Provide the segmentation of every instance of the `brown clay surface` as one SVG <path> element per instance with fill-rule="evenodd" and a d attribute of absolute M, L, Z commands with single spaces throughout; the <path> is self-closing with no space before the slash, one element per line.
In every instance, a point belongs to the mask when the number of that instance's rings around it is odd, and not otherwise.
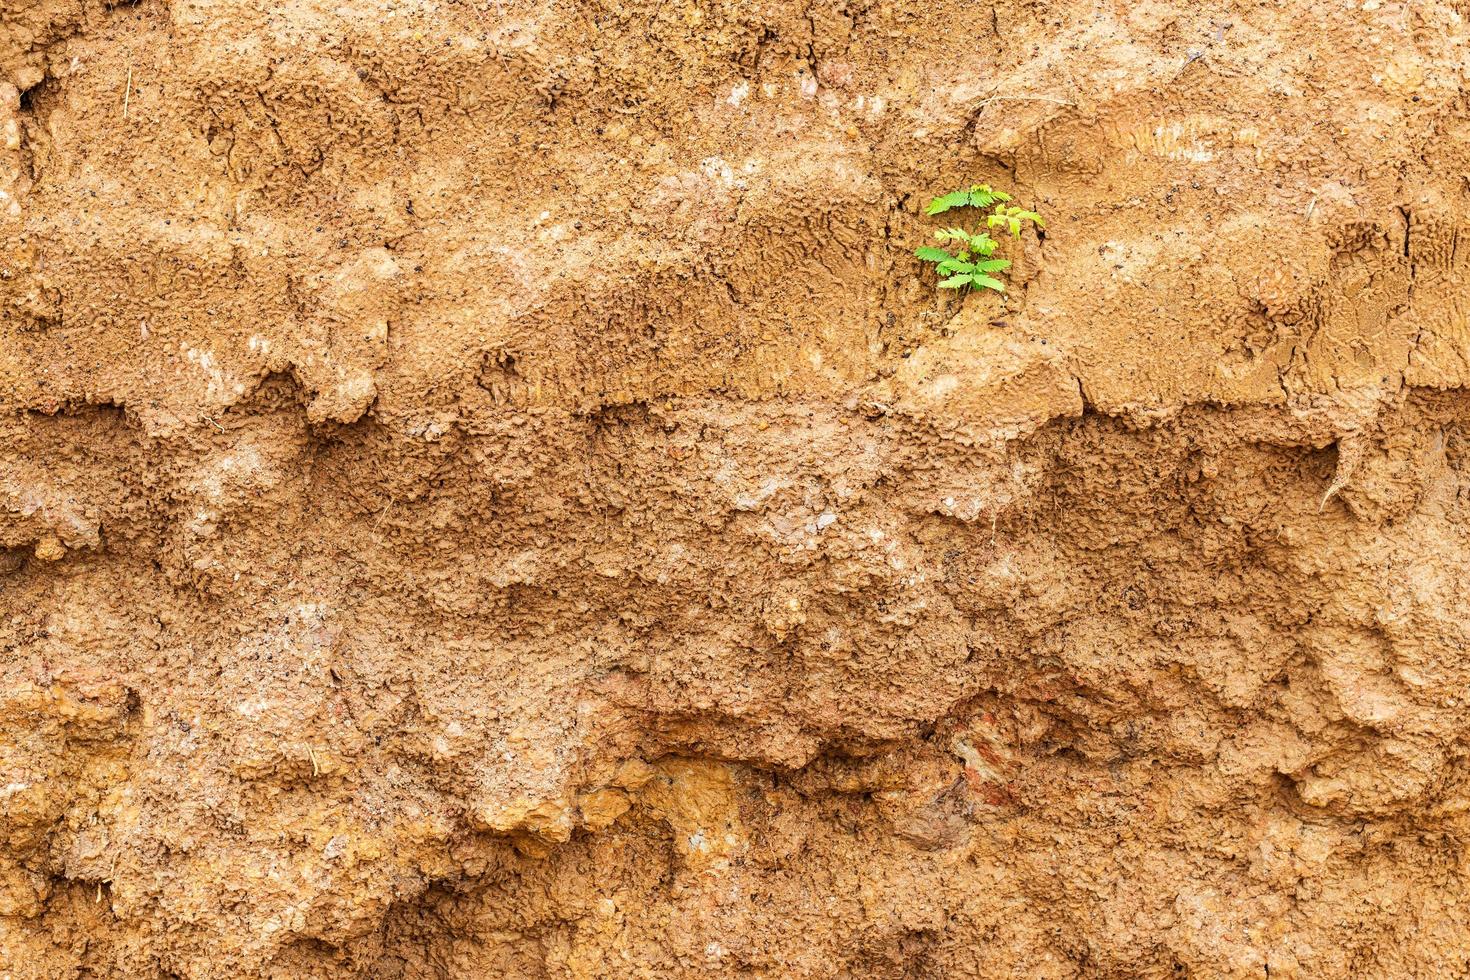
<path fill-rule="evenodd" d="M 1446 977 L 1469 976 L 1470 690 L 1470 7 L 1462 0 L 1278 0 L 1256 3 L 681 0 L 0 0 L 0 978 L 42 978 Z M 911 252 L 937 224 L 920 213 L 927 196 L 973 179 L 1010 187 L 1049 222 L 1015 249 L 1010 296 L 941 297 Z"/>

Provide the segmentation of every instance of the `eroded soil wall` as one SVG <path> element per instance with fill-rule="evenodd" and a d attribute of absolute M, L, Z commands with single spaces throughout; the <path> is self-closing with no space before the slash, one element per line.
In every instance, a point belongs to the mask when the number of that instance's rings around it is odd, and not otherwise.
<path fill-rule="evenodd" d="M 1470 10 L 1463 2 L 1081 3 L 308 0 L 0 0 L 0 976 L 15 978 L 925 977 L 1450 977 L 1470 972 L 1467 884 L 1470 591 Z M 974 180 L 1008 187 L 1047 219 L 1011 246 L 1008 295 L 943 295 L 911 253 L 938 225 L 921 210 L 931 195 Z"/>

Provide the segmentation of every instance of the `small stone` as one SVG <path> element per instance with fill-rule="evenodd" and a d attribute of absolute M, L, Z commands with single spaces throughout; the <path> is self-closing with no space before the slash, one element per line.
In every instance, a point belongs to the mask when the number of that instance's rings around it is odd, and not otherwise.
<path fill-rule="evenodd" d="M 66 548 L 55 534 L 48 534 L 36 542 L 34 553 L 36 558 L 46 561 L 58 561 L 66 555 Z"/>
<path fill-rule="evenodd" d="M 616 789 L 603 788 L 584 795 L 579 802 L 583 825 L 594 831 L 603 830 L 610 826 L 630 808 L 630 802 L 626 794 Z"/>

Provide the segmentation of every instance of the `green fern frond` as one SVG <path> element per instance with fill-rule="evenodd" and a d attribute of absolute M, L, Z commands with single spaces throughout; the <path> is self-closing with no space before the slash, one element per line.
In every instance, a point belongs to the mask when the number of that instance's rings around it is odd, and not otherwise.
<path fill-rule="evenodd" d="M 1011 196 L 1003 191 L 996 191 L 988 185 L 973 185 L 968 191 L 969 205 L 978 208 L 986 208 L 997 202 L 1011 201 Z"/>
<path fill-rule="evenodd" d="M 964 190 L 959 190 L 933 199 L 926 209 L 926 215 L 936 215 L 957 207 L 962 207 L 970 204 L 970 194 Z"/>

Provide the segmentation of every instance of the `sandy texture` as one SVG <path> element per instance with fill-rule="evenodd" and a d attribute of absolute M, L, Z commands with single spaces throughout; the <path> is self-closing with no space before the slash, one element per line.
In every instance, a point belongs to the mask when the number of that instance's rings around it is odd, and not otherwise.
<path fill-rule="evenodd" d="M 0 978 L 292 978 L 1452 977 L 1470 975 L 1470 772 L 1470 520 L 1470 8 L 1461 0 L 1234 2 L 455 0 L 0 0 Z M 938 223 L 920 212 L 930 195 L 973 180 L 1010 188 L 1049 219 L 1014 248 L 1010 296 L 941 296 L 912 252 Z"/>

